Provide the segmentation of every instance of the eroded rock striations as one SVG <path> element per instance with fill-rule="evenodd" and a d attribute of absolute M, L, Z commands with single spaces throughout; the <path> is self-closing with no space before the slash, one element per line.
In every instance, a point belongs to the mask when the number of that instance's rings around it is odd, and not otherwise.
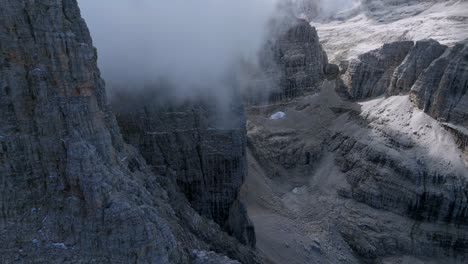
<path fill-rule="evenodd" d="M 326 78 L 327 71 L 328 59 L 320 44 L 316 30 L 306 20 L 296 19 L 292 25 L 288 25 L 285 31 L 281 30 L 273 36 L 272 40 L 267 43 L 260 56 L 260 66 L 265 73 L 266 79 L 265 89 L 273 92 L 270 95 L 270 101 L 278 101 L 299 96 L 307 92 L 318 92 L 319 82 Z"/>
<path fill-rule="evenodd" d="M 237 99 L 233 101 L 228 105 L 218 106 L 207 100 L 202 100 L 198 102 L 161 104 L 157 103 L 145 92 L 132 99 L 130 94 L 113 100 L 113 104 L 117 114 L 117 119 L 126 141 L 137 148 L 156 173 L 164 174 L 177 178 L 177 185 L 187 198 L 195 210 L 203 216 L 213 220 L 246 245 L 255 246 L 255 236 L 254 229 L 249 220 L 244 206 L 238 199 L 239 191 L 247 173 L 245 116 L 243 106 L 239 96 L 232 96 Z"/>
<path fill-rule="evenodd" d="M 96 62 L 96 52 L 92 45 L 90 35 L 75 0 L 48 0 L 42 1 L 0 0 L 0 216 L 0 251 L 3 263 L 31 262 L 69 263 L 191 263 L 193 250 L 214 251 L 245 263 L 260 263 L 259 259 L 252 250 L 239 244 L 235 239 L 222 232 L 217 225 L 196 213 L 183 196 L 176 191 L 174 180 L 156 175 L 136 150 L 124 143 L 114 116 L 108 108 L 104 88 Z"/>
<path fill-rule="evenodd" d="M 347 87 L 347 91 L 352 99 L 359 100 L 376 97 L 384 94 L 392 79 L 393 74 L 395 70 L 403 61 L 414 44 L 412 41 L 402 41 L 383 45 L 383 47 L 361 55 L 357 58 L 350 61 L 346 74 L 343 77 L 344 82 Z"/>
<path fill-rule="evenodd" d="M 373 208 L 391 212 L 404 217 L 400 220 L 394 217 L 388 217 L 388 225 L 368 228 L 374 220 L 362 220 L 368 224 L 355 225 L 346 223 L 341 231 L 359 253 L 369 258 L 400 252 L 404 254 L 447 256 L 461 260 L 465 259 L 468 253 L 467 222 L 468 201 L 466 195 L 468 170 L 454 139 L 439 123 L 415 108 L 406 96 L 386 98 L 380 103 L 365 105 L 361 115 L 349 118 L 347 124 L 343 125 L 332 138 L 330 145 L 336 156 L 336 161 L 351 187 L 339 190 L 340 195 L 368 205 Z M 411 219 L 412 227 L 408 229 L 393 226 L 399 221 L 408 221 L 402 219 Z M 444 148 L 444 156 L 437 156 L 438 151 Z M 403 234 L 410 231 L 410 238 Z M 382 117 L 378 113 L 386 113 Z M 377 214 L 371 218 L 379 218 Z"/>
<path fill-rule="evenodd" d="M 263 213 L 250 215 L 257 225 L 276 217 L 286 225 L 285 230 L 294 230 L 298 224 L 301 228 L 293 236 L 301 237 L 300 241 L 310 240 L 301 236 L 301 231 L 320 238 L 322 248 L 328 248 L 319 254 L 304 249 L 298 256 L 309 255 L 335 263 L 362 263 L 362 261 L 377 262 L 387 257 L 407 255 L 437 259 L 449 258 L 449 263 L 463 263 L 468 257 L 468 231 L 467 222 L 468 200 L 466 195 L 468 172 L 466 156 L 456 144 L 466 146 L 466 139 L 461 133 L 457 139 L 438 122 L 415 107 L 406 95 L 381 98 L 360 104 L 339 100 L 330 87 L 323 87 L 321 93 L 314 97 L 302 97 L 289 104 L 278 104 L 249 111 L 248 137 L 251 142 L 250 148 L 253 158 L 249 173 L 251 178 L 249 188 L 270 191 L 261 193 L 256 201 L 272 215 L 265 218 Z M 274 236 L 267 233 L 268 228 L 257 228 L 258 247 L 267 252 L 271 244 L 279 243 Z M 286 112 L 285 118 L 280 120 L 267 120 L 264 115 L 279 110 Z M 301 248 L 301 243 L 289 242 L 291 248 Z M 342 241 L 353 250 L 348 252 Z M 274 241 L 262 241 L 266 237 Z"/>
<path fill-rule="evenodd" d="M 344 89 L 352 100 L 370 99 L 382 95 L 390 96 L 400 94 L 404 95 L 409 93 L 411 98 L 415 105 L 433 117 L 443 122 L 449 122 L 467 127 L 468 98 L 467 94 L 468 86 L 468 63 L 467 58 L 468 50 L 466 42 L 461 42 L 450 48 L 440 44 L 433 40 L 417 41 L 413 47 L 411 42 L 398 42 L 385 45 L 381 48 L 362 55 L 356 60 L 351 60 L 346 72 L 343 77 L 344 83 Z"/>

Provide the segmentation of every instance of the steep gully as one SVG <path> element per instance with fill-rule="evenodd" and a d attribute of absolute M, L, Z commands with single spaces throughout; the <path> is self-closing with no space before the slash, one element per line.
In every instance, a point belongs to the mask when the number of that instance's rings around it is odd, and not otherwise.
<path fill-rule="evenodd" d="M 464 69 L 452 72 L 463 55 L 461 44 L 449 49 L 433 40 L 414 42 L 410 41 L 391 43 L 343 64 L 341 69 L 327 62 L 327 58 L 320 45 L 316 31 L 306 21 L 300 20 L 283 34 L 267 44 L 261 57 L 264 74 L 260 82 L 253 77 L 251 88 L 243 95 L 247 102 L 248 160 L 249 175 L 241 195 L 254 221 L 259 239 L 258 249 L 276 263 L 350 263 L 366 261 L 399 261 L 392 258 L 422 258 L 430 256 L 442 262 L 447 257 L 454 261 L 463 261 L 466 253 L 466 228 L 463 222 L 466 216 L 466 159 L 462 126 L 458 126 L 466 110 Z M 193 188 L 203 189 L 208 182 L 215 189 L 224 188 L 213 179 L 196 184 L 197 179 L 208 177 L 191 157 L 201 159 L 199 144 L 203 150 L 209 144 L 203 139 L 211 133 L 208 128 L 217 126 L 203 119 L 216 119 L 216 112 L 199 103 L 166 112 L 159 107 L 147 106 L 135 112 L 117 110 L 119 122 L 128 141 L 137 146 L 154 167 L 160 168 L 162 159 L 178 176 L 178 184 L 195 208 L 216 221 L 242 241 L 253 245 L 253 230 L 247 217 L 243 216 L 235 224 L 240 231 L 236 233 L 225 225 L 230 204 L 239 205 L 237 198 L 223 199 L 225 216 L 219 217 L 220 212 L 203 209 L 197 200 L 212 199 L 208 204 L 219 204 L 219 197 L 199 198 Z M 425 77 L 432 68 L 448 78 L 463 81 L 453 83 L 454 94 L 444 99 L 429 88 L 426 101 L 445 101 L 432 111 L 418 103 L 421 87 L 428 87 Z M 259 84 L 275 84 L 276 89 L 266 97 L 257 91 Z M 287 119 L 270 121 L 267 117 L 273 112 L 286 109 Z M 222 160 L 229 160 L 233 153 L 246 157 L 244 152 L 218 152 Z M 450 149 L 448 157 L 437 162 L 440 147 Z M 159 156 L 170 156 L 175 146 L 183 146 L 177 157 L 163 159 Z M 228 165 L 229 181 L 235 180 L 237 173 Z M 368 100 L 382 96 L 394 96 L 359 104 L 356 100 Z M 172 121 L 180 119 L 173 128 L 159 119 Z M 438 122 L 417 109 L 418 107 L 444 123 Z M 444 61 L 443 67 L 433 66 L 439 59 Z M 445 89 L 445 85 L 435 82 L 434 86 Z M 235 194 L 239 185 L 230 184 Z M 242 119 L 235 131 L 242 130 Z M 456 115 L 443 107 L 458 111 Z M 217 133 L 227 133 L 221 127 Z M 446 112 L 445 118 L 436 113 Z M 446 62 L 446 53 L 452 54 Z M 219 166 L 219 160 L 210 166 Z M 203 176 L 190 178 L 191 174 Z"/>
<path fill-rule="evenodd" d="M 151 167 L 135 148 L 125 143 L 114 115 L 108 105 L 103 81 L 96 63 L 97 55 L 86 26 L 75 0 L 56 0 L 36 1 L 0 0 L 0 223 L 0 254 L 2 263 L 235 263 L 226 256 L 244 263 L 262 263 L 261 256 L 250 247 L 237 242 L 243 239 L 244 244 L 252 244 L 252 234 L 242 206 L 230 189 L 240 185 L 245 162 L 238 154 L 242 152 L 242 133 L 234 134 L 232 138 L 220 136 L 224 141 L 232 140 L 232 158 L 224 162 L 225 168 L 215 167 L 219 172 L 233 179 L 226 179 L 226 203 L 233 203 L 227 211 L 225 200 L 217 200 L 216 207 L 211 208 L 210 199 L 219 196 L 199 197 L 209 209 L 199 210 L 203 214 L 208 214 L 227 223 L 225 230 L 237 236 L 237 240 L 221 230 L 220 226 L 196 212 L 177 187 L 177 179 Z M 204 154 L 209 158 L 200 162 L 210 162 L 220 156 L 200 147 L 200 160 Z"/>

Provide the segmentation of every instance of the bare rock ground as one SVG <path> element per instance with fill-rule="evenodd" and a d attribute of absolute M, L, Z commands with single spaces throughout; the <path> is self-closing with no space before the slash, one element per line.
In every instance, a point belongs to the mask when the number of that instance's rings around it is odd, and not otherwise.
<path fill-rule="evenodd" d="M 361 103 L 344 102 L 336 93 L 334 82 L 326 82 L 320 94 L 307 96 L 277 104 L 253 107 L 248 110 L 249 164 L 249 174 L 241 194 L 256 228 L 258 249 L 276 263 L 360 263 L 368 261 L 374 263 L 426 263 L 429 256 L 433 263 L 461 263 L 466 260 L 466 226 L 446 217 L 451 214 L 441 207 L 437 220 L 433 220 L 430 209 L 420 208 L 421 215 L 409 215 L 401 209 L 400 197 L 409 204 L 416 202 L 423 193 L 420 184 L 404 181 L 401 177 L 420 177 L 422 168 L 417 164 L 402 165 L 410 172 L 409 176 L 404 176 L 395 164 L 403 164 L 405 158 L 431 165 L 444 183 L 429 188 L 447 188 L 446 197 L 440 189 L 442 200 L 457 202 L 455 186 L 466 183 L 467 171 L 466 156 L 456 143 L 451 133 L 443 128 L 441 124 L 412 105 L 407 95 L 381 98 Z M 410 196 L 393 196 L 389 192 L 396 186 L 406 188 Z M 283 119 L 271 120 L 269 115 L 281 110 L 286 114 Z M 445 156 L 437 161 L 430 157 L 444 150 Z M 343 136 L 352 141 L 337 144 L 336 140 Z M 376 162 L 376 153 L 386 153 L 385 157 Z M 438 203 L 436 198 L 428 198 L 424 204 Z M 366 167 L 360 167 L 354 158 L 366 163 Z M 365 189 L 367 193 L 359 194 L 359 188 Z M 364 176 L 358 182 L 354 181 L 355 177 Z M 465 206 L 461 199 L 460 206 Z"/>

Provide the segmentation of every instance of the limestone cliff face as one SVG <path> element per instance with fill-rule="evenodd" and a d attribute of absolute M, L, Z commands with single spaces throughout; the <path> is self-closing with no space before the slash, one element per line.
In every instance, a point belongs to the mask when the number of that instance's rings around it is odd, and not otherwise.
<path fill-rule="evenodd" d="M 450 261 L 464 263 L 468 256 L 468 214 L 468 203 L 466 192 L 468 187 L 467 124 L 467 63 L 466 44 L 462 43 L 450 48 L 431 40 L 415 42 L 409 41 L 392 43 L 360 56 L 344 65 L 342 80 L 326 81 L 317 96 L 296 96 L 294 101 L 250 107 L 248 127 L 249 146 L 254 160 L 251 165 L 267 185 L 266 189 L 273 189 L 281 194 L 267 202 L 258 202 L 263 206 L 286 215 L 291 214 L 290 220 L 297 224 L 308 221 L 328 224 L 311 227 L 306 224 L 301 227 L 323 238 L 320 230 L 328 229 L 329 234 L 321 245 L 335 245 L 342 240 L 364 261 L 377 262 L 390 256 L 412 255 L 439 258 L 449 257 Z M 279 120 L 267 119 L 271 114 L 278 111 L 285 112 L 285 117 Z M 322 253 L 328 261 L 344 253 L 340 252 Z M 352 257 L 343 263 L 354 263 Z M 337 240 L 335 230 L 341 234 Z M 255 178 L 255 184 L 262 182 Z M 259 239 L 259 246 L 265 245 Z M 268 235 L 258 234 L 259 238 Z"/>
<path fill-rule="evenodd" d="M 331 248 L 330 252 L 321 251 L 320 256 L 327 260 L 347 256 L 343 263 L 377 262 L 387 257 L 406 255 L 428 257 L 435 259 L 449 257 L 451 263 L 463 263 L 468 258 L 468 232 L 467 217 L 468 205 L 466 193 L 468 186 L 468 171 L 466 155 L 466 136 L 459 134 L 455 137 L 440 123 L 414 106 L 407 95 L 376 99 L 368 102 L 358 103 L 339 100 L 332 87 L 323 87 L 320 95 L 301 97 L 288 104 L 279 104 L 250 109 L 248 132 L 251 152 L 254 158 L 251 174 L 265 174 L 264 182 L 269 183 L 265 189 L 280 193 L 276 196 L 262 192 L 259 203 L 293 222 L 320 239 L 322 247 Z M 274 111 L 285 111 L 286 117 L 280 120 L 270 120 L 266 117 Z M 335 248 L 342 238 L 351 249 L 353 253 Z M 259 248 L 265 245 L 261 238 L 269 234 L 257 233 Z M 251 188 L 257 188 L 258 179 L 254 178 Z M 356 261 L 349 256 L 355 253 L 361 261 Z M 252 219 L 264 219 L 253 214 Z M 268 200 L 261 200 L 266 195 Z"/>
<path fill-rule="evenodd" d="M 401 94 L 409 94 L 415 105 L 433 117 L 443 122 L 448 122 L 467 127 L 468 97 L 466 93 L 468 89 L 467 64 L 468 47 L 465 42 L 459 43 L 453 47 L 449 48 L 433 40 L 417 41 L 414 46 L 409 42 L 398 42 L 385 45 L 380 49 L 362 55 L 357 59 L 350 62 L 346 72 L 343 76 L 344 86 L 350 98 L 354 100 L 368 99 L 384 95 L 389 96 Z"/>
<path fill-rule="evenodd" d="M 185 195 L 195 210 L 203 216 L 213 220 L 245 244 L 255 246 L 255 234 L 242 203 L 238 201 L 239 191 L 247 173 L 246 160 L 246 135 L 244 110 L 239 97 L 229 106 L 218 107 L 206 100 L 184 104 L 175 104 L 168 106 L 159 105 L 148 99 L 150 94 L 143 93 L 140 98 L 135 98 L 134 104 L 130 107 L 121 108 L 118 106 L 126 103 L 121 100 L 114 100 L 113 104 L 117 112 L 117 119 L 126 141 L 138 149 L 156 173 L 163 173 L 176 178 L 178 187 Z"/>
<path fill-rule="evenodd" d="M 328 62 L 328 59 L 320 44 L 316 30 L 306 21 L 301 19 L 296 21 L 283 32 L 281 31 L 278 36 L 274 36 L 273 40 L 267 43 L 260 57 L 260 66 L 265 73 L 268 84 L 265 88 L 270 90 L 274 87 L 277 87 L 270 96 L 270 101 L 277 101 L 285 99 L 292 98 L 302 95 L 307 92 L 318 92 L 319 82 L 325 79 Z"/>
<path fill-rule="evenodd" d="M 420 108 L 435 118 L 445 122 L 450 122 L 468 127 L 468 44 L 464 43 L 459 43 L 448 50 L 431 64 L 418 79 L 411 90 L 411 97 L 413 102 Z"/>
<path fill-rule="evenodd" d="M 197 214 L 182 195 L 177 194 L 174 183 L 156 175 L 134 148 L 127 146 L 121 136 L 114 116 L 107 106 L 103 82 L 96 64 L 96 56 L 87 27 L 81 16 L 75 0 L 46 0 L 42 1 L 0 0 L 0 226 L 0 251 L 3 263 L 32 262 L 63 263 L 189 263 L 193 257 L 192 250 L 213 250 L 246 263 L 258 263 L 259 260 L 251 250 L 239 244 L 220 230 L 218 226 Z"/>
<path fill-rule="evenodd" d="M 417 41 L 410 51 L 408 55 L 398 68 L 394 71 L 392 79 L 387 91 L 388 96 L 389 95 L 407 94 L 423 71 L 425 71 L 433 61 L 440 57 L 447 47 L 447 46 L 441 44 L 434 40 L 425 40 L 421 41 Z"/>
<path fill-rule="evenodd" d="M 457 147 L 456 139 L 440 124 L 413 106 L 407 96 L 397 96 L 384 99 L 379 103 L 364 105 L 362 113 L 358 116 L 349 116 L 347 123 L 337 130 L 329 144 L 336 155 L 336 162 L 345 175 L 350 187 L 339 190 L 339 194 L 343 197 L 349 198 L 379 210 L 389 211 L 411 221 L 410 239 L 400 233 L 409 232 L 390 224 L 368 229 L 364 226 L 346 224 L 341 231 L 359 253 L 372 258 L 377 256 L 399 252 L 423 255 L 428 254 L 435 256 L 450 256 L 455 259 L 466 259 L 468 244 L 466 237 L 468 230 L 466 222 L 468 207 L 466 194 L 468 171 L 462 152 Z M 388 222 L 397 222 L 390 217 Z M 437 150 L 444 149 L 443 155 Z"/>
<path fill-rule="evenodd" d="M 384 94 L 392 79 L 393 73 L 397 67 L 401 64 L 414 44 L 413 42 L 409 41 L 397 42 L 389 44 L 385 44 L 382 48 L 361 55 L 356 59 L 352 59 L 349 63 L 346 74 L 343 77 L 344 82 L 347 87 L 347 91 L 351 99 L 359 100 L 376 97 Z"/>

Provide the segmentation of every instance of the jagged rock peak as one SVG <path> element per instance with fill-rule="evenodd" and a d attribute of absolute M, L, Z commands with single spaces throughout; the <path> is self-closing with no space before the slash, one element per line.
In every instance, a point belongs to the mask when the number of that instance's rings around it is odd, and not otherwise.
<path fill-rule="evenodd" d="M 457 44 L 453 47 L 448 49 L 425 70 L 418 79 L 412 88 L 410 95 L 413 102 L 420 108 L 435 118 L 445 122 L 450 122 L 468 127 L 468 44 L 465 42 Z"/>
<path fill-rule="evenodd" d="M 213 250 L 245 263 L 260 263 L 259 257 L 250 248 L 242 246 L 233 238 L 222 232 L 219 226 L 197 214 L 182 195 L 176 191 L 175 184 L 155 174 L 136 150 L 124 143 L 114 116 L 107 106 L 104 85 L 97 66 L 97 55 L 76 0 L 49 0 L 39 1 L 17 0 L 0 0 L 0 205 L 0 251 L 2 263 L 162 263 L 191 263 L 193 249 Z"/>
<path fill-rule="evenodd" d="M 357 58 L 350 61 L 347 71 L 343 78 L 345 84 L 350 97 L 355 100 L 360 100 L 380 96 L 384 94 L 391 81 L 394 71 L 403 61 L 415 43 L 411 41 L 403 41 L 386 44 L 380 48 L 361 55 Z"/>
<path fill-rule="evenodd" d="M 391 83 L 387 91 L 387 95 L 407 94 L 422 72 L 436 59 L 441 56 L 447 47 L 434 40 L 431 39 L 427 40 L 417 41 L 410 51 L 408 55 L 400 66 L 398 66 L 393 75 Z"/>
<path fill-rule="evenodd" d="M 354 100 L 368 99 L 383 95 L 391 96 L 410 93 L 411 99 L 417 106 L 433 117 L 444 122 L 451 122 L 458 125 L 467 126 L 468 100 L 466 93 L 468 89 L 467 42 L 461 42 L 450 48 L 432 39 L 419 41 L 414 44 L 409 41 L 386 44 L 381 48 L 361 55 L 356 59 L 352 59 L 343 78 L 346 96 Z"/>
<path fill-rule="evenodd" d="M 119 125 L 126 141 L 137 148 L 152 167 L 154 172 L 175 178 L 179 189 L 183 192 L 195 210 L 203 216 L 213 220 L 244 244 L 255 246 L 255 233 L 243 205 L 238 200 L 239 191 L 247 173 L 245 116 L 243 106 L 239 96 L 228 105 L 218 106 L 212 103 L 209 99 L 192 101 L 184 104 L 174 102 L 164 105 L 157 103 L 158 93 L 149 88 L 143 91 L 138 95 L 130 94 L 126 91 L 121 91 L 121 95 L 112 100 L 113 107 L 116 112 Z"/>

